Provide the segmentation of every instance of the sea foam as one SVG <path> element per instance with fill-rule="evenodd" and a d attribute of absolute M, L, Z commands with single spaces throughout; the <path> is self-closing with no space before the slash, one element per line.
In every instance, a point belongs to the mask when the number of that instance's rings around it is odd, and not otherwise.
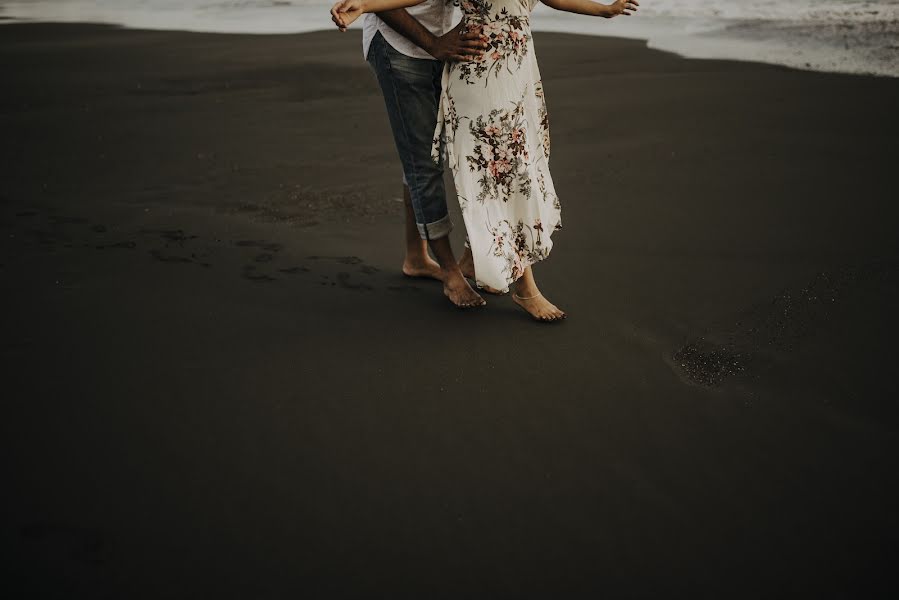
<path fill-rule="evenodd" d="M 541 5 L 532 17 L 533 29 L 647 39 L 651 47 L 698 58 L 724 58 L 775 63 L 806 69 L 899 76 L 899 0 L 753 0 L 643 0 L 638 15 L 609 21 L 557 12 Z M 0 17 L 7 23 L 25 20 L 39 21 L 112 23 L 135 28 L 165 29 L 233 33 L 294 33 L 332 28 L 328 14 L 329 0 L 52 0 L 0 1 Z"/>

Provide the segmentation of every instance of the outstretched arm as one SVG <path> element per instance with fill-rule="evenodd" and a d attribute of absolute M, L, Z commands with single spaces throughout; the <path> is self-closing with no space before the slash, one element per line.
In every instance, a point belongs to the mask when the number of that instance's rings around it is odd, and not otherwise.
<path fill-rule="evenodd" d="M 332 21 L 336 24 L 341 31 L 345 31 L 348 26 L 364 13 L 379 13 L 396 9 L 405 8 L 417 5 L 425 0 L 342 0 L 334 5 L 331 10 Z"/>
<path fill-rule="evenodd" d="M 579 14 L 609 18 L 621 15 L 629 16 L 635 12 L 640 3 L 636 0 L 616 0 L 613 4 L 609 5 L 602 4 L 588 0 L 540 0 L 546 5 L 557 10 Z"/>

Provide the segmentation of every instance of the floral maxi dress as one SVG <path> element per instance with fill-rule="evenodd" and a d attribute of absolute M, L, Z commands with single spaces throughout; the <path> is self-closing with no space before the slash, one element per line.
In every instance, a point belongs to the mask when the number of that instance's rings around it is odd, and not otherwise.
<path fill-rule="evenodd" d="M 548 166 L 550 147 L 547 111 L 529 23 L 529 14 L 538 0 L 460 0 L 464 17 L 471 26 L 481 26 L 489 45 L 480 61 L 449 63 L 445 67 L 433 157 L 439 160 L 441 142 L 445 142 L 446 153 L 453 175 L 473 257 L 478 286 L 488 286 L 503 290 L 520 277 L 528 266 L 547 257 L 552 247 L 551 233 L 561 228 L 560 203 L 555 193 Z"/>

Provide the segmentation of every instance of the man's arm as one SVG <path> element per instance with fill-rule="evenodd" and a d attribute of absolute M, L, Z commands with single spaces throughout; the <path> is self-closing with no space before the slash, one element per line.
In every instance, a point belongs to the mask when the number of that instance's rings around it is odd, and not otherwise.
<path fill-rule="evenodd" d="M 442 36 L 435 36 L 405 10 L 401 8 L 377 13 L 377 16 L 393 29 L 438 60 L 451 62 L 472 60 L 482 55 L 487 44 L 481 35 L 480 29 L 463 30 L 464 21 Z"/>

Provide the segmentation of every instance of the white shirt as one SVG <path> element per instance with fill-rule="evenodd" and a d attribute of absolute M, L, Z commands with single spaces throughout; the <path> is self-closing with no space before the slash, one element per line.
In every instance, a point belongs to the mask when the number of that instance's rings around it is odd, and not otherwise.
<path fill-rule="evenodd" d="M 363 50 L 366 58 L 373 38 L 378 31 L 393 48 L 403 54 L 414 58 L 433 59 L 433 57 L 408 39 L 390 27 L 374 13 L 366 13 L 363 19 Z M 441 36 L 452 28 L 454 6 L 452 0 L 426 0 L 420 4 L 406 8 L 407 12 L 416 19 L 428 30 L 436 36 Z"/>

